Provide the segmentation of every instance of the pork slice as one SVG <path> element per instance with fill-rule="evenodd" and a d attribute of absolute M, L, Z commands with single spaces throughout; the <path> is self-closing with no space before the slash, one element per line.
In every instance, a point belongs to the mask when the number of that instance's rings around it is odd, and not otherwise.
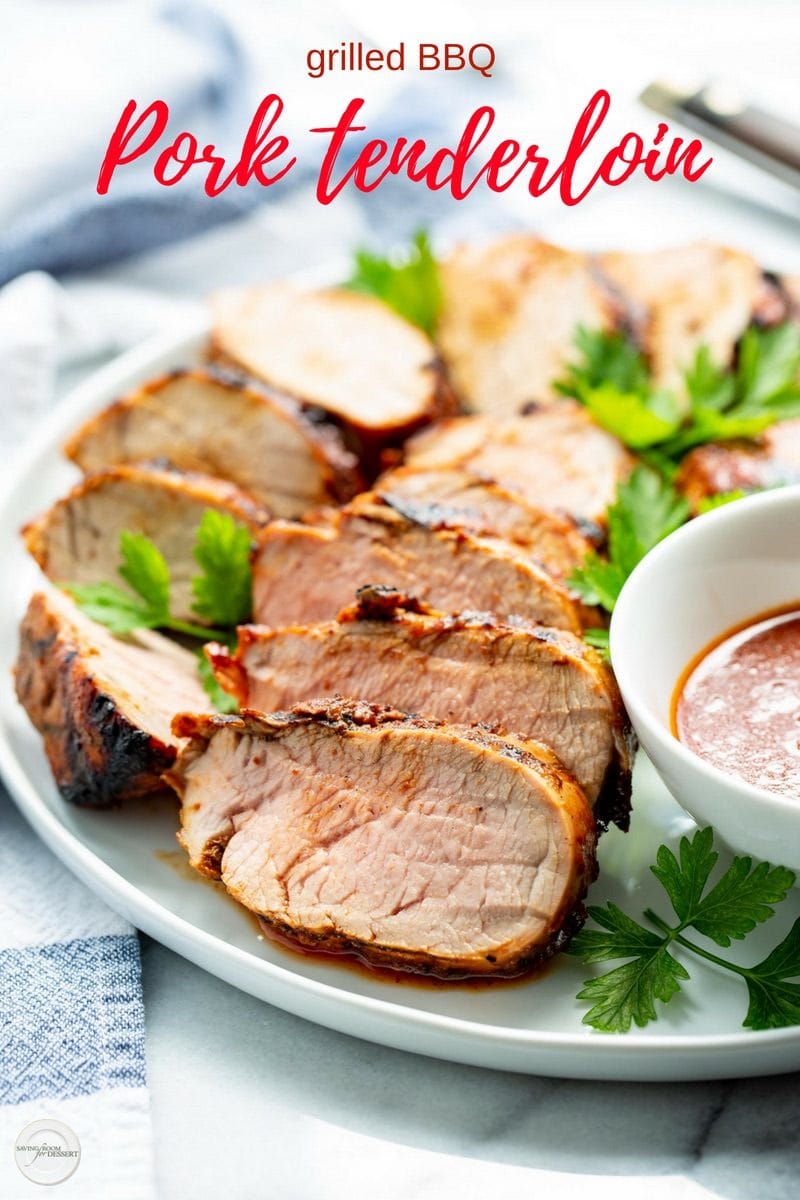
<path fill-rule="evenodd" d="M 348 500 L 362 485 L 355 455 L 345 447 L 341 432 L 331 423 L 312 422 L 293 399 L 265 385 L 213 367 L 178 371 L 155 379 L 90 418 L 70 439 L 64 451 L 88 474 L 118 464 L 162 460 L 181 470 L 199 472 L 231 481 L 278 516 L 299 517 L 312 506 Z"/>
<path fill-rule="evenodd" d="M 460 469 L 491 479 L 522 496 L 530 504 L 546 510 L 564 513 L 579 523 L 604 524 L 606 509 L 614 500 L 618 483 L 628 475 L 634 462 L 619 440 L 598 426 L 580 405 L 565 401 L 538 408 L 526 414 L 504 418 L 474 416 L 450 418 L 415 436 L 405 446 L 405 465 L 414 470 Z"/>
<path fill-rule="evenodd" d="M 523 547 L 555 576 L 562 579 L 570 575 L 595 545 L 587 534 L 591 531 L 597 539 L 600 530 L 580 529 L 575 521 L 567 516 L 533 505 L 519 493 L 488 479 L 458 468 L 422 469 L 399 467 L 385 473 L 375 483 L 375 493 L 393 502 L 405 498 L 438 506 L 441 510 L 443 523 L 458 526 L 474 534 L 503 538 Z"/>
<path fill-rule="evenodd" d="M 33 595 L 21 625 L 19 652 L 15 672 L 16 693 L 34 726 L 43 736 L 45 751 L 59 790 L 67 801 L 83 806 L 108 807 L 164 788 L 161 775 L 175 760 L 179 741 L 170 730 L 175 712 L 188 707 L 208 712 L 208 700 L 200 684 L 194 655 L 153 631 L 140 631 L 122 640 L 87 618 L 65 595 L 50 589 Z"/>
<path fill-rule="evenodd" d="M 576 327 L 605 328 L 612 322 L 612 306 L 604 289 L 596 282 L 589 258 L 548 244 L 527 234 L 512 234 L 482 246 L 462 245 L 440 265 L 443 299 L 437 339 L 456 392 L 471 410 L 506 418 L 531 401 L 553 397 L 553 385 L 573 354 Z"/>
<path fill-rule="evenodd" d="M 632 318 L 648 356 L 655 385 L 681 392 L 683 388 L 683 372 L 692 365 L 698 347 L 707 346 L 714 362 L 725 366 L 731 362 L 736 344 L 750 323 L 762 290 L 762 273 L 757 263 L 750 256 L 720 245 L 699 243 L 677 248 L 643 253 L 612 252 L 599 257 L 598 264 L 603 274 L 628 301 Z"/>
<path fill-rule="evenodd" d="M 733 442 L 711 443 L 695 448 L 684 458 L 676 479 L 676 484 L 696 511 L 703 500 L 718 494 L 739 489 L 747 491 L 800 482 L 800 418 L 775 423 L 753 442 Z"/>
<path fill-rule="evenodd" d="M 272 626 L 330 619 L 351 601 L 356 589 L 364 583 L 384 583 L 419 598 L 441 611 L 454 612 L 470 609 L 515 616 L 579 633 L 584 610 L 568 589 L 521 549 L 501 540 L 475 536 L 459 529 L 441 528 L 423 505 L 414 518 L 406 504 L 403 513 L 367 494 L 337 513 L 329 525 L 310 526 L 275 520 L 262 531 L 254 563 L 254 620 Z"/>
<path fill-rule="evenodd" d="M 487 614 L 442 615 L 423 610 L 410 598 L 391 589 L 366 587 L 359 591 L 356 604 L 330 622 L 273 629 L 260 626 L 240 627 L 238 647 L 232 655 L 224 646 L 212 645 L 207 650 L 219 682 L 245 707 L 271 713 L 314 696 L 338 694 L 454 722 L 479 723 L 547 744 L 575 777 L 594 806 L 599 796 L 625 825 L 630 795 L 630 736 L 622 702 L 611 671 L 594 651 L 569 632 L 522 623 L 505 624 Z"/>
<path fill-rule="evenodd" d="M 452 408 L 452 400 L 432 343 L 426 335 L 372 297 L 340 289 L 302 291 L 284 282 L 256 288 L 228 289 L 212 297 L 214 353 L 304 403 L 318 407 L 344 426 L 354 441 L 366 454 L 388 444 L 397 444 L 410 432 Z"/>
<path fill-rule="evenodd" d="M 353 952 L 371 964 L 452 977 L 518 973 L 561 949 L 583 919 L 582 899 L 596 872 L 594 819 L 582 791 L 549 750 L 539 745 L 508 740 L 483 730 L 410 718 L 395 710 L 338 700 L 321 700 L 270 716 L 247 712 L 236 718 L 184 716 L 176 718 L 175 733 L 193 739 L 168 775 L 182 799 L 181 839 L 195 868 L 222 881 L 232 896 L 278 931 L 308 948 Z"/>
<path fill-rule="evenodd" d="M 268 521 L 268 513 L 234 485 L 212 477 L 141 465 L 120 465 L 84 478 L 70 493 L 22 530 L 28 549 L 47 576 L 59 583 L 92 584 L 112 582 L 127 590 L 127 585 L 118 577 L 120 532 L 145 533 L 164 555 L 171 572 L 171 612 L 176 618 L 203 622 L 192 611 L 191 579 L 199 572 L 192 551 L 203 513 L 209 508 L 231 516 L 254 533 Z"/>

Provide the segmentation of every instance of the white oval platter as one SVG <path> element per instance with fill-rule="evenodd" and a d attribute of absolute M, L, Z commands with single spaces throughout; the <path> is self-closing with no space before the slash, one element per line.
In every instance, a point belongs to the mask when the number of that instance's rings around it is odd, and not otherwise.
<path fill-rule="evenodd" d="M 83 811 L 65 804 L 55 789 L 38 737 L 15 699 L 11 677 L 19 620 L 39 574 L 25 552 L 17 532 L 22 523 L 61 494 L 76 479 L 76 470 L 61 457 L 60 445 L 79 421 L 145 378 L 197 359 L 206 332 L 199 322 L 128 352 L 84 382 L 41 425 L 8 479 L 0 511 L 0 772 L 19 809 L 56 855 L 100 897 L 151 936 L 236 987 L 309 1020 L 358 1037 L 413 1052 L 486 1067 L 563 1077 L 627 1080 L 664 1080 L 716 1078 L 794 1071 L 800 1068 L 800 1027 L 754 1034 L 740 1028 L 747 1001 L 738 980 L 702 963 L 689 963 L 692 979 L 654 1025 L 622 1035 L 600 1035 L 581 1023 L 584 1006 L 574 998 L 589 970 L 563 955 L 538 979 L 491 987 L 435 987 L 389 982 L 339 963 L 304 958 L 261 938 L 254 920 L 229 900 L 220 887 L 192 875 L 176 845 L 177 806 L 161 797 L 107 813 Z M 647 870 L 661 841 L 674 842 L 693 825 L 668 794 L 642 756 L 635 775 L 635 815 L 628 836 L 612 830 L 601 840 L 601 876 L 590 892 L 593 904 L 613 898 L 634 915 L 651 903 L 668 915 L 660 888 Z M 796 891 L 773 920 L 749 937 L 741 961 L 758 961 L 800 914 L 800 895 Z"/>

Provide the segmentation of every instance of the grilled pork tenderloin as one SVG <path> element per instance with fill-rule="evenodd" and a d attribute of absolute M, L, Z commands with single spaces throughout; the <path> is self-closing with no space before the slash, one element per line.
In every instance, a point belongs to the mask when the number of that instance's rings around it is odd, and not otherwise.
<path fill-rule="evenodd" d="M 419 469 L 400 467 L 382 474 L 374 485 L 375 494 L 393 501 L 403 498 L 438 506 L 451 523 L 477 535 L 503 538 L 521 546 L 559 579 L 566 578 L 595 546 L 587 533 L 593 533 L 596 539 L 600 530 L 580 529 L 572 518 L 533 505 L 520 494 L 492 481 L 459 468 Z"/>
<path fill-rule="evenodd" d="M 346 501 L 358 492 L 362 484 L 355 455 L 345 447 L 341 432 L 329 422 L 314 421 L 290 396 L 231 372 L 207 367 L 174 372 L 145 384 L 91 418 L 71 437 L 64 450 L 86 474 L 119 464 L 162 460 L 180 470 L 199 472 L 232 482 L 278 516 L 299 517 L 312 507 Z"/>
<path fill-rule="evenodd" d="M 589 257 L 556 247 L 527 234 L 511 234 L 483 246 L 460 245 L 440 266 L 443 297 L 437 340 L 457 394 L 470 410 L 496 417 L 510 417 L 528 403 L 553 398 L 553 384 L 573 356 L 576 327 L 607 328 L 613 323 L 614 307 L 605 288 L 596 280 Z"/>
<path fill-rule="evenodd" d="M 447 419 L 411 438 L 405 448 L 405 465 L 413 470 L 459 469 L 494 480 L 500 485 L 520 494 L 530 505 L 566 514 L 579 523 L 588 522 L 594 527 L 604 522 L 606 509 L 615 497 L 617 485 L 631 471 L 634 461 L 617 439 L 597 425 L 580 405 L 563 400 L 514 417 L 467 416 Z"/>
<path fill-rule="evenodd" d="M 268 513 L 234 485 L 211 477 L 148 466 L 120 465 L 84 478 L 69 494 L 24 528 L 23 533 L 28 549 L 45 573 L 59 583 L 95 584 L 109 580 L 127 587 L 118 576 L 120 532 L 143 533 L 153 541 L 169 564 L 171 576 L 171 612 L 176 618 L 203 623 L 192 610 L 191 581 L 198 569 L 192 553 L 198 527 L 206 508 L 229 514 L 254 533 L 268 522 Z"/>
<path fill-rule="evenodd" d="M 198 678 L 195 656 L 156 632 L 143 630 L 122 639 L 90 620 L 63 594 L 52 589 L 34 594 L 22 622 L 15 678 L 17 696 L 39 733 L 59 791 L 71 803 L 98 808 L 111 806 L 165 788 L 160 776 L 175 760 L 179 741 L 171 732 L 171 720 L 178 709 L 208 710 L 209 704 Z"/>
<path fill-rule="evenodd" d="M 703 500 L 725 492 L 736 490 L 756 490 L 800 482 L 800 418 L 775 423 L 752 441 L 709 443 L 698 447 L 688 453 L 682 462 L 676 480 L 676 485 L 689 501 L 696 512 Z"/>
<path fill-rule="evenodd" d="M 340 694 L 443 720 L 501 728 L 548 745 L 578 781 L 599 816 L 627 825 L 630 795 L 631 737 L 614 677 L 598 655 L 571 633 L 523 623 L 505 624 L 487 614 L 464 613 L 454 616 L 434 613 L 407 596 L 387 588 L 364 587 L 358 593 L 357 602 L 331 622 L 271 629 L 260 626 L 241 626 L 236 652 L 214 643 L 206 649 L 219 683 L 245 708 L 271 712 L 318 695 Z"/>
<path fill-rule="evenodd" d="M 400 444 L 409 433 L 453 409 L 454 402 L 430 338 L 375 298 L 340 289 L 301 291 L 287 283 L 275 283 L 263 287 L 225 290 L 212 297 L 212 350 L 223 362 L 237 365 L 252 376 L 324 412 L 344 429 L 350 441 L 363 455 L 368 468 L 375 465 L 381 447 Z"/>
<path fill-rule="evenodd" d="M 677 248 L 641 253 L 613 252 L 599 256 L 596 262 L 604 278 L 609 280 L 628 308 L 628 321 L 646 352 L 656 386 L 683 391 L 683 373 L 693 363 L 697 349 L 707 345 L 713 361 L 724 366 L 731 362 L 736 344 L 753 318 L 762 292 L 762 272 L 752 257 L 720 245 L 700 243 Z"/>
<path fill-rule="evenodd" d="M 175 736 L 192 738 L 167 776 L 182 798 L 180 838 L 197 870 L 222 880 L 231 895 L 281 934 L 310 949 L 352 952 L 371 964 L 449 977 L 517 974 L 561 949 L 584 919 L 583 897 L 596 872 L 594 818 L 583 793 L 549 749 L 484 731 L 409 717 L 395 710 L 338 700 L 314 701 L 271 716 L 247 711 L 238 717 L 179 715 L 173 725 Z"/>
<path fill-rule="evenodd" d="M 468 609 L 518 617 L 578 633 L 583 619 L 592 620 L 569 590 L 519 547 L 498 539 L 481 537 L 442 525 L 440 514 L 429 506 L 404 499 L 399 512 L 397 503 L 378 502 L 368 493 L 331 517 L 329 523 L 311 526 L 275 520 L 262 531 L 254 563 L 254 620 L 274 627 L 329 619 L 350 602 L 359 583 L 383 583 L 417 597 L 441 611 L 456 612 Z"/>

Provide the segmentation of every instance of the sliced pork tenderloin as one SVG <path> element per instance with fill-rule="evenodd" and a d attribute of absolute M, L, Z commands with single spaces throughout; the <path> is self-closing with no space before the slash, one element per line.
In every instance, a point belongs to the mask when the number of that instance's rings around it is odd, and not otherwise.
<path fill-rule="evenodd" d="M 162 552 L 171 570 L 171 615 L 184 620 L 201 621 L 192 611 L 191 579 L 199 572 L 192 553 L 197 531 L 206 508 L 228 514 L 255 533 L 267 523 L 270 514 L 234 485 L 211 477 L 148 466 L 122 465 L 85 477 L 72 491 L 22 530 L 27 547 L 47 576 L 59 583 L 94 584 L 111 581 L 126 589 L 127 585 L 118 577 L 120 532 L 145 533 Z"/>
<path fill-rule="evenodd" d="M 492 481 L 457 468 L 423 470 L 401 467 L 384 473 L 373 486 L 376 494 L 393 502 L 403 498 L 438 506 L 451 524 L 478 535 L 498 537 L 522 546 L 557 578 L 567 578 L 594 547 L 593 543 L 570 517 L 532 505 L 520 494 Z"/>
<path fill-rule="evenodd" d="M 605 328 L 613 322 L 613 306 L 605 289 L 597 282 L 588 257 L 553 246 L 527 234 L 511 234 L 482 246 L 460 245 L 440 266 L 443 297 L 437 340 L 457 394 L 470 410 L 503 418 L 514 414 L 530 402 L 554 397 L 553 385 L 573 355 L 576 327 Z"/>
<path fill-rule="evenodd" d="M 683 391 L 683 372 L 690 367 L 700 346 L 707 346 L 714 362 L 725 366 L 731 362 L 737 342 L 751 322 L 762 294 L 762 272 L 754 258 L 721 245 L 699 243 L 681 247 L 641 253 L 613 252 L 599 256 L 597 263 L 601 271 L 628 305 L 630 322 L 647 354 L 656 386 Z"/>
<path fill-rule="evenodd" d="M 582 791 L 547 748 L 482 731 L 409 717 L 395 710 L 338 700 L 318 700 L 272 716 L 248 712 L 238 717 L 179 716 L 174 723 L 175 736 L 192 738 L 167 776 L 182 798 L 180 838 L 197 870 L 222 881 L 232 896 L 281 934 L 310 949 L 351 952 L 370 964 L 447 977 L 517 974 L 561 950 L 584 919 L 583 897 L 596 872 L 594 819 Z"/>
<path fill-rule="evenodd" d="M 800 482 L 800 418 L 775 423 L 752 442 L 732 442 L 710 443 L 696 448 L 686 455 L 676 478 L 676 484 L 696 511 L 703 500 L 728 491 L 739 490 L 749 491 Z"/>
<path fill-rule="evenodd" d="M 343 427 L 351 442 L 373 466 L 382 447 L 400 444 L 409 433 L 453 409 L 453 400 L 431 340 L 419 329 L 404 320 L 376 298 L 340 289 L 302 291 L 284 282 L 261 287 L 225 290 L 212 297 L 213 351 L 222 361 L 242 368 L 252 376 L 297 399 L 300 404 L 321 410 Z"/>
<path fill-rule="evenodd" d="M 501 540 L 475 536 L 462 530 L 442 526 L 438 514 L 427 506 L 405 501 L 401 510 L 366 493 L 325 524 L 310 526 L 275 520 L 261 532 L 254 564 L 254 620 L 274 627 L 330 619 L 350 602 L 359 584 L 384 583 L 450 613 L 470 609 L 518 617 L 578 633 L 588 614 L 565 586 L 519 547 Z"/>
<path fill-rule="evenodd" d="M 586 522 L 593 528 L 604 523 L 606 509 L 613 501 L 618 483 L 628 475 L 634 462 L 619 440 L 598 426 L 580 405 L 562 400 L 515 417 L 497 418 L 478 416 L 449 418 L 412 438 L 405 447 L 405 466 L 417 471 L 459 469 L 490 479 L 522 496 L 530 504 L 543 509 L 564 513 L 579 523 Z"/>
<path fill-rule="evenodd" d="M 21 625 L 15 681 L 17 695 L 36 729 L 42 734 L 45 751 L 60 793 L 71 803 L 93 807 L 108 807 L 165 788 L 160 776 L 174 762 L 180 740 L 171 733 L 171 718 L 181 709 L 208 711 L 210 706 L 199 680 L 195 655 L 155 632 L 143 630 L 122 640 L 89 619 L 64 595 L 50 588 L 33 596 Z"/>
<path fill-rule="evenodd" d="M 626 824 L 630 793 L 630 736 L 622 702 L 612 674 L 597 654 L 571 633 L 523 623 L 505 624 L 487 614 L 464 613 L 453 617 L 431 612 L 410 598 L 388 588 L 365 587 L 359 591 L 356 604 L 330 622 L 273 629 L 260 626 L 242 626 L 235 654 L 213 643 L 206 649 L 220 684 L 236 698 L 241 707 L 271 712 L 318 695 L 338 694 L 458 723 L 479 723 L 547 744 L 576 778 L 593 805 L 602 796 L 598 811 Z"/>
<path fill-rule="evenodd" d="M 341 432 L 329 422 L 313 421 L 290 396 L 229 371 L 205 367 L 174 372 L 145 384 L 91 418 L 71 437 L 64 451 L 88 474 L 114 465 L 161 460 L 181 470 L 208 474 L 234 483 L 278 516 L 299 517 L 312 507 L 350 499 L 363 485 L 354 454 L 345 447 Z"/>

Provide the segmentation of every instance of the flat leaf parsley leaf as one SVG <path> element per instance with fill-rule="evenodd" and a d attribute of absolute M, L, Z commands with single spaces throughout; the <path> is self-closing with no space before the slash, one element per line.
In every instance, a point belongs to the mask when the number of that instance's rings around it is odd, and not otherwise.
<path fill-rule="evenodd" d="M 574 338 L 579 358 L 570 364 L 555 389 L 582 402 L 598 422 L 635 450 L 652 452 L 647 456 L 669 473 L 689 449 L 708 442 L 755 437 L 776 421 L 800 415 L 800 328 L 793 321 L 767 329 L 749 328 L 740 341 L 736 366 L 729 369 L 714 364 L 707 346 L 701 346 L 684 374 L 686 401 L 653 386 L 645 356 L 620 333 L 578 329 Z"/>
<path fill-rule="evenodd" d="M 657 472 L 646 466 L 638 466 L 628 479 L 619 485 L 615 502 L 608 510 L 608 555 L 606 559 L 591 551 L 568 579 L 569 584 L 588 605 L 600 605 L 611 613 L 626 579 L 641 560 L 657 543 L 681 525 L 689 517 L 689 505 Z"/>
<path fill-rule="evenodd" d="M 250 618 L 252 582 L 250 560 L 251 534 L 229 515 L 206 509 L 201 520 L 193 552 L 201 572 L 192 580 L 195 613 L 220 627 L 212 628 L 173 617 L 170 610 L 170 574 L 168 564 L 155 544 L 143 534 L 123 531 L 120 536 L 120 562 L 118 573 L 135 594 L 131 595 L 116 584 L 105 581 L 91 585 L 66 582 L 60 584 L 87 616 L 110 629 L 115 635 L 125 635 L 142 628 L 164 629 L 206 642 L 213 639 L 231 644 L 231 629 Z M 201 648 L 197 655 L 198 670 L 204 688 L 217 709 L 224 712 L 235 711 L 235 702 L 220 689 Z"/>
<path fill-rule="evenodd" d="M 143 600 L 151 614 L 151 625 L 169 617 L 170 584 L 169 568 L 162 554 L 149 538 L 142 534 L 123 531 L 120 536 L 121 564 L 118 569 L 120 575 Z"/>
<path fill-rule="evenodd" d="M 404 256 L 391 258 L 374 254 L 366 250 L 358 250 L 355 255 L 355 268 L 345 287 L 377 297 L 401 316 L 424 331 L 430 336 L 434 334 L 440 311 L 442 299 L 438 265 L 432 251 L 428 235 L 420 229 L 414 236 L 409 250 Z"/>
<path fill-rule="evenodd" d="M 564 378 L 556 382 L 555 387 L 561 394 L 578 399 L 597 421 L 632 449 L 643 450 L 662 443 L 676 432 L 681 424 L 682 416 L 678 402 L 668 391 L 652 389 L 646 357 L 621 333 L 592 330 L 580 326 L 575 333 L 575 345 L 582 358 L 569 364 Z"/>
<path fill-rule="evenodd" d="M 699 830 L 692 839 L 682 838 L 677 857 L 667 846 L 661 846 L 651 870 L 664 888 L 678 921 L 672 926 L 650 908 L 643 915 L 657 933 L 629 917 L 613 903 L 587 910 L 598 928 L 584 929 L 574 938 L 568 952 L 591 964 L 627 959 L 622 965 L 585 982 L 577 998 L 593 1002 L 582 1021 L 603 1032 L 627 1032 L 633 1024 L 642 1027 L 658 1017 L 656 1002 L 667 1003 L 691 976 L 673 952 L 683 949 L 741 976 L 747 984 L 750 1002 L 743 1025 L 753 1029 L 775 1028 L 800 1022 L 800 983 L 790 982 L 800 976 L 800 921 L 762 963 L 747 968 L 723 959 L 684 937 L 684 930 L 691 928 L 720 946 L 728 947 L 733 939 L 741 939 L 774 915 L 775 905 L 783 901 L 796 880 L 793 871 L 761 862 L 754 868 L 750 857 L 737 857 L 709 890 L 709 880 L 718 860 L 711 828 Z"/>
<path fill-rule="evenodd" d="M 237 523 L 231 515 L 208 509 L 203 515 L 196 537 L 194 556 L 202 572 L 191 581 L 194 598 L 193 611 L 215 625 L 234 626 L 247 621 L 252 607 L 251 534 L 247 528 Z"/>

